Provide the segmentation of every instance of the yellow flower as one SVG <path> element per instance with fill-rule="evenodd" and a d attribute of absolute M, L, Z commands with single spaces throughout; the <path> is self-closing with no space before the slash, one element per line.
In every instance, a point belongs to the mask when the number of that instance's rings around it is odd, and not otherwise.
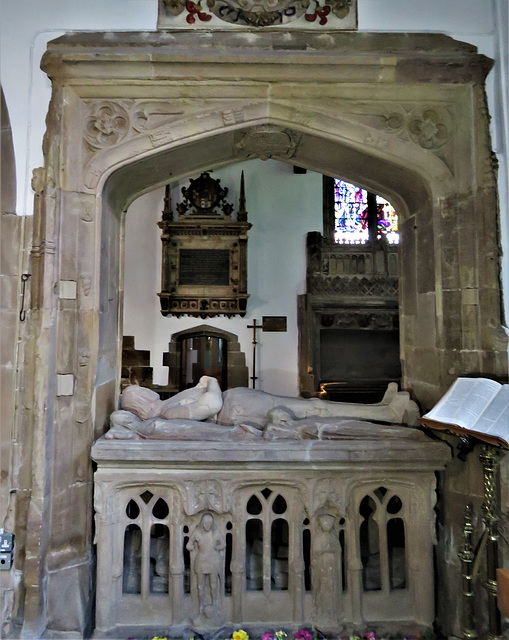
<path fill-rule="evenodd" d="M 249 636 L 245 631 L 241 629 L 242 630 L 235 631 L 232 636 L 232 640 L 249 640 Z"/>

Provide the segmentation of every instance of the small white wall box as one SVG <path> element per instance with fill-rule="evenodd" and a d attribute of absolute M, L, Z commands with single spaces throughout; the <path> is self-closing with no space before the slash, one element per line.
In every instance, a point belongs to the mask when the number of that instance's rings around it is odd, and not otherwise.
<path fill-rule="evenodd" d="M 0 535 L 0 570 L 9 570 L 12 565 L 13 556 L 14 538 L 14 534 L 1 532 Z"/>

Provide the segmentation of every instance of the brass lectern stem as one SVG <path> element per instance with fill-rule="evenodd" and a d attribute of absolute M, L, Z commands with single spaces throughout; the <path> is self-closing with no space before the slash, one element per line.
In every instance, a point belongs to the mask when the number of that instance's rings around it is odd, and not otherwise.
<path fill-rule="evenodd" d="M 485 585 L 488 597 L 489 638 L 497 638 L 501 636 L 501 617 L 497 602 L 497 579 L 496 572 L 498 565 L 498 542 L 499 534 L 498 530 L 499 510 L 499 500 L 496 476 L 496 470 L 499 459 L 499 452 L 489 445 L 483 447 L 479 458 L 483 467 L 484 481 L 484 501 L 482 507 L 483 520 L 487 531 L 487 544 L 486 548 L 487 558 L 487 571 Z"/>
<path fill-rule="evenodd" d="M 475 628 L 474 597 L 473 588 L 473 570 L 475 558 L 472 542 L 473 529 L 472 520 L 472 507 L 470 504 L 465 507 L 463 530 L 463 544 L 458 555 L 462 563 L 462 593 L 463 597 L 462 606 L 462 625 L 463 637 L 467 640 L 478 637 Z"/>

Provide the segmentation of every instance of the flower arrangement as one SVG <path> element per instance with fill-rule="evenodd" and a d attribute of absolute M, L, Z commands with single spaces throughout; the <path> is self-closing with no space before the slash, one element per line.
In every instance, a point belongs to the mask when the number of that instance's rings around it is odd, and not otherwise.
<path fill-rule="evenodd" d="M 427 631 L 422 634 L 418 633 L 414 636 L 405 636 L 400 633 L 388 634 L 381 636 L 377 636 L 372 630 L 358 635 L 354 634 L 347 636 L 342 636 L 337 640 L 437 640 L 435 635 L 432 631 Z M 324 640 L 324 636 L 316 630 L 301 629 L 293 634 L 293 640 Z M 267 631 L 261 635 L 261 640 L 287 640 L 288 634 L 282 630 L 276 631 Z M 255 638 L 251 638 L 245 630 L 241 629 L 233 632 L 231 637 L 224 640 L 256 640 Z M 183 640 L 156 635 L 156 636 L 144 638 L 143 640 Z M 126 640 L 137 640 L 131 637 Z M 192 636 L 189 640 L 195 640 Z"/>

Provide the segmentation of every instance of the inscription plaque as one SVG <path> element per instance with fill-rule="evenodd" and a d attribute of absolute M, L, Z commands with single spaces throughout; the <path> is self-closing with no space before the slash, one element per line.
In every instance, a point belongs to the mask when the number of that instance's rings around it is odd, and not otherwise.
<path fill-rule="evenodd" d="M 230 252 L 228 250 L 214 249 L 181 249 L 179 253 L 179 285 L 225 286 L 229 286 L 229 281 L 230 261 L 229 256 Z"/>
<path fill-rule="evenodd" d="M 262 316 L 262 330 L 265 332 L 287 332 L 287 316 Z"/>

